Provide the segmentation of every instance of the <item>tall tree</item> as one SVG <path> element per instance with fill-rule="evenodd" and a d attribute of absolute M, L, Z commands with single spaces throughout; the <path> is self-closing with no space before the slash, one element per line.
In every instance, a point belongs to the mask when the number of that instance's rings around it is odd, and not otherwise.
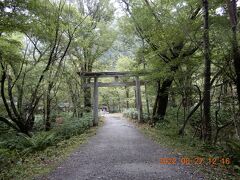
<path fill-rule="evenodd" d="M 238 102 L 240 105 L 240 53 L 238 44 L 238 40 L 237 35 L 238 29 L 237 24 L 238 26 L 238 20 L 237 5 L 237 1 L 235 0 L 227 0 L 228 10 L 229 15 L 230 19 L 230 21 L 232 29 L 232 51 L 234 63 L 235 72 L 236 74 L 236 78 L 235 83 L 237 88 Z M 239 108 L 240 110 L 240 107 Z"/>
<path fill-rule="evenodd" d="M 18 4 L 11 3 L 5 5 L 13 11 L 20 11 L 16 14 L 23 14 L 19 17 L 13 15 L 13 12 L 5 13 L 3 17 L 11 23 L 10 27 L 14 27 L 18 25 L 14 18 L 24 18 L 24 24 L 29 28 L 23 27 L 21 28 L 3 29 L 5 34 L 3 38 L 5 42 L 4 44 L 12 48 L 5 49 L 2 45 L 0 52 L 2 54 L 1 61 L 1 71 L 2 75 L 1 84 L 1 96 L 8 115 L 8 119 L 4 121 L 16 128 L 15 129 L 28 135 L 30 130 L 32 130 L 34 122 L 34 115 L 40 100 L 42 98 L 44 89 L 43 83 L 49 72 L 52 72 L 52 69 L 55 64 L 61 64 L 69 48 L 76 30 L 80 26 L 77 24 L 72 25 L 72 24 L 63 20 L 65 3 L 63 0 L 58 3 L 53 3 L 44 0 L 36 2 L 36 1 L 23 2 L 25 9 L 18 9 Z M 9 38 L 9 33 L 15 33 L 20 31 L 26 39 L 27 44 L 25 52 L 24 54 L 20 48 L 13 44 L 14 39 Z M 49 122 L 51 102 L 48 101 L 47 121 Z M 50 94 L 53 84 L 49 80 L 48 93 Z M 15 95 L 15 88 L 19 94 Z M 18 95 L 17 102 L 15 100 Z M 48 122 L 47 127 L 48 129 L 49 123 Z M 28 12 L 26 16 L 26 11 Z"/>
<path fill-rule="evenodd" d="M 126 10 L 129 14 L 135 27 L 138 36 L 146 42 L 150 51 L 154 56 L 155 61 L 154 62 L 153 70 L 158 71 L 160 67 L 165 66 L 166 73 L 162 76 L 158 77 L 156 81 L 156 85 L 158 86 L 156 96 L 155 105 L 153 113 L 153 121 L 154 125 L 158 120 L 163 120 L 165 116 L 167 108 L 168 102 L 169 90 L 172 84 L 174 79 L 174 75 L 177 71 L 182 60 L 192 55 L 197 51 L 199 47 L 198 43 L 193 44 L 188 38 L 183 30 L 182 23 L 182 19 L 181 15 L 187 17 L 186 26 L 192 26 L 192 29 L 187 33 L 191 36 L 190 34 L 198 30 L 196 26 L 199 12 L 201 8 L 197 5 L 195 9 L 191 9 L 191 15 L 184 13 L 185 4 L 181 2 L 168 2 L 166 6 L 165 2 L 151 2 L 147 0 L 141 1 L 136 1 L 139 3 L 132 3 L 131 1 L 123 0 L 122 1 L 125 5 Z M 179 12 L 176 14 L 172 13 L 178 8 Z M 161 60 L 156 63 L 156 59 Z M 168 25 L 164 25 L 164 23 L 169 23 Z M 170 21 L 166 21 L 167 18 Z M 183 14 L 179 13 L 180 12 L 183 12 Z M 166 12 L 173 12 L 169 13 Z"/>
<path fill-rule="evenodd" d="M 86 30 L 84 32 L 81 30 L 78 31 L 79 35 L 74 44 L 74 49 L 72 53 L 78 60 L 78 64 L 80 64 L 80 72 L 92 72 L 93 70 L 94 63 L 111 47 L 113 42 L 115 38 L 114 30 L 109 26 L 112 22 L 113 14 L 113 8 L 109 0 L 105 0 L 101 1 L 97 0 L 88 0 L 90 1 L 82 0 L 77 0 L 78 5 L 78 9 L 81 13 L 89 16 L 88 21 L 85 25 Z M 85 110 L 90 112 L 91 108 L 91 88 L 88 87 L 84 89 L 84 102 Z M 90 83 L 91 79 L 89 78 L 84 78 L 82 83 Z"/>
<path fill-rule="evenodd" d="M 203 104 L 204 108 L 203 130 L 203 137 L 206 142 L 211 142 L 211 111 L 210 113 L 211 101 L 210 93 L 211 87 L 211 68 L 210 51 L 209 32 L 209 4 L 208 0 L 202 0 L 204 17 L 204 30 L 203 34 L 204 54 L 204 66 L 205 64 L 204 73 L 204 100 Z"/>
<path fill-rule="evenodd" d="M 237 5 L 237 1 L 235 0 L 227 0 L 227 4 L 230 22 L 231 23 L 232 37 L 231 41 L 233 58 L 234 65 L 236 77 L 234 77 L 234 83 L 236 84 L 237 90 L 238 105 L 238 109 L 236 117 L 234 121 L 235 128 L 238 138 L 240 138 L 240 121 L 239 117 L 240 111 L 240 53 L 238 39 L 237 35 L 238 29 L 238 18 Z"/>

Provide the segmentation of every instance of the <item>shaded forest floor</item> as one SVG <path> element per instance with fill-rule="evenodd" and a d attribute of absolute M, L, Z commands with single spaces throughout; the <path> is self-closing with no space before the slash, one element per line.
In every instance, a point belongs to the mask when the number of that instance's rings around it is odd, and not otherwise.
<path fill-rule="evenodd" d="M 194 166 L 198 171 L 203 173 L 210 179 L 240 179 L 240 173 L 235 172 L 232 165 L 223 164 L 220 159 L 223 158 L 226 160 L 229 157 L 220 157 L 218 153 L 212 149 L 206 150 L 206 149 L 201 142 L 193 138 L 191 139 L 188 137 L 179 137 L 176 132 L 174 132 L 168 128 L 168 126 L 164 124 L 161 128 L 160 126 L 154 128 L 147 124 L 146 123 L 142 124 L 137 123 L 137 121 L 129 118 L 129 121 L 133 122 L 140 130 L 142 132 L 153 140 L 158 143 L 162 146 L 174 150 L 168 154 L 179 154 L 180 158 L 184 158 L 185 162 L 183 162 L 183 166 Z M 216 159 L 215 165 L 211 164 Z M 185 161 L 189 159 L 189 163 Z M 203 161 L 199 162 L 200 158 Z"/>
<path fill-rule="evenodd" d="M 38 152 L 28 154 L 27 156 L 16 159 L 17 162 L 12 162 L 12 165 L 7 168 L 9 169 L 4 169 L 0 174 L 0 179 L 17 179 L 19 180 L 24 179 L 24 180 L 28 179 L 32 179 L 37 176 L 51 172 L 58 164 L 62 162 L 77 148 L 81 145 L 87 142 L 88 138 L 95 135 L 96 134 L 96 130 L 102 125 L 103 125 L 103 121 L 101 120 L 100 122 L 100 126 L 96 127 L 92 127 L 81 134 L 74 136 L 73 136 L 68 139 L 60 141 L 56 146 L 50 146 L 45 149 L 46 150 L 40 151 L 36 151 Z"/>
<path fill-rule="evenodd" d="M 18 160 L 18 163 L 14 163 L 9 169 L 2 172 L 0 179 L 32 179 L 33 177 L 48 178 L 46 175 L 50 173 L 50 178 L 59 177 L 58 174 L 54 174 L 55 170 L 62 172 L 64 170 L 69 171 L 65 168 L 55 169 L 69 162 L 73 165 L 78 167 L 79 171 L 90 172 L 95 169 L 99 169 L 99 172 L 88 177 L 103 177 L 110 178 L 119 176 L 129 178 L 137 176 L 140 178 L 142 172 L 148 171 L 149 176 L 163 177 L 164 175 L 180 177 L 180 175 L 189 174 L 188 178 L 191 179 L 193 175 L 204 179 L 203 174 L 209 179 L 240 179 L 240 175 L 233 172 L 230 165 L 223 166 L 219 161 L 214 167 L 208 163 L 208 159 L 217 157 L 216 153 L 212 150 L 207 151 L 202 148 L 202 144 L 197 142 L 196 139 L 189 139 L 189 137 L 178 137 L 175 132 L 169 129 L 166 124 L 152 128 L 147 124 L 139 124 L 132 120 L 126 121 L 122 114 L 102 115 L 108 117 L 104 124 L 101 120 L 100 126 L 104 125 L 102 128 L 94 127 L 87 130 L 84 133 L 59 142 L 56 146 L 51 146 L 44 150 L 31 154 Z M 177 165 L 161 163 L 161 158 L 177 158 Z M 194 165 L 196 158 L 201 158 L 205 161 L 197 164 L 199 165 Z M 76 158 L 84 164 L 81 165 L 74 164 Z M 136 127 L 148 137 L 151 139 L 146 138 L 137 131 Z M 100 165 L 102 168 L 92 168 L 88 166 L 96 166 Z M 186 159 L 193 160 L 188 164 Z M 89 142 L 91 146 L 90 150 L 85 148 L 89 147 Z M 74 156 L 74 161 L 70 161 L 72 156 Z M 77 171 L 73 171 L 71 174 L 77 173 Z M 114 173 L 108 174 L 109 170 Z M 93 144 L 97 148 L 92 148 Z M 99 148 L 99 152 L 94 152 Z M 85 163 L 87 167 L 84 171 Z M 107 150 L 106 156 L 103 155 Z M 79 155 L 75 158 L 76 153 Z M 92 151 L 92 155 L 88 156 Z M 77 153 L 81 151 L 83 153 Z M 131 171 L 130 175 L 128 171 Z"/>

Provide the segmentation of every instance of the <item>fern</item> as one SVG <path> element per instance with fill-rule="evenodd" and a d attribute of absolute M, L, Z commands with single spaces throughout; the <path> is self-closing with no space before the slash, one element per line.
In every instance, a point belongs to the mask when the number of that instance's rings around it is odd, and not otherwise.
<path fill-rule="evenodd" d="M 240 169 L 240 142 L 237 140 L 230 140 L 226 142 L 226 152 L 231 159 L 232 159 L 232 163 L 235 165 L 236 169 Z"/>
<path fill-rule="evenodd" d="M 21 150 L 21 153 L 25 154 L 25 155 L 33 152 L 40 151 L 45 149 L 49 146 L 55 145 L 57 143 L 56 138 L 56 137 L 55 133 L 40 133 L 30 138 L 24 134 L 19 134 L 19 135 L 21 138 L 22 139 L 18 142 L 21 144 L 21 148 L 18 150 Z"/>

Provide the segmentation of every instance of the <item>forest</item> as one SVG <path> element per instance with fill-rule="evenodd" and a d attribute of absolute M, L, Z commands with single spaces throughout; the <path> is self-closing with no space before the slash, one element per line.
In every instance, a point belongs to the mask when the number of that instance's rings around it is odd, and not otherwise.
<path fill-rule="evenodd" d="M 142 111 L 140 124 L 144 124 L 145 131 L 154 131 L 156 136 L 165 137 L 182 147 L 189 147 L 201 150 L 201 156 L 226 157 L 232 160 L 228 170 L 231 177 L 240 174 L 240 51 L 239 47 L 240 35 L 239 23 L 240 9 L 240 2 L 236 0 L 77 0 L 0 0 L 0 121 L 0 179 L 27 179 L 28 169 L 48 158 L 57 158 L 58 153 L 54 147 L 58 147 L 61 155 L 67 146 L 72 146 L 85 134 L 95 128 L 92 115 L 93 99 L 93 89 L 83 84 L 93 83 L 93 78 L 83 78 L 78 74 L 94 72 L 130 72 L 136 75 L 140 75 L 141 87 Z M 122 87 L 107 87 L 99 88 L 99 97 L 98 102 L 99 112 L 103 106 L 111 113 L 122 113 L 126 118 L 136 121 L 138 115 L 136 97 L 136 87 L 124 86 Z M 114 80 L 123 83 L 135 80 L 131 77 L 119 77 Z M 112 81 L 111 77 L 99 79 L 101 83 Z M 39 167 L 32 171 L 33 176 L 39 171 Z M 17 178 L 20 172 L 22 177 Z"/>

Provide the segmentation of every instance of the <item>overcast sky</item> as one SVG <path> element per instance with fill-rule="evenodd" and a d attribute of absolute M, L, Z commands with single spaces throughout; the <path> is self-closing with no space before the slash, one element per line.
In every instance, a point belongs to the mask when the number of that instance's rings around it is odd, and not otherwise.
<path fill-rule="evenodd" d="M 116 17 L 120 17 L 124 15 L 124 13 L 119 2 L 121 0 L 109 0 L 114 4 L 115 10 L 116 8 L 115 15 Z"/>

